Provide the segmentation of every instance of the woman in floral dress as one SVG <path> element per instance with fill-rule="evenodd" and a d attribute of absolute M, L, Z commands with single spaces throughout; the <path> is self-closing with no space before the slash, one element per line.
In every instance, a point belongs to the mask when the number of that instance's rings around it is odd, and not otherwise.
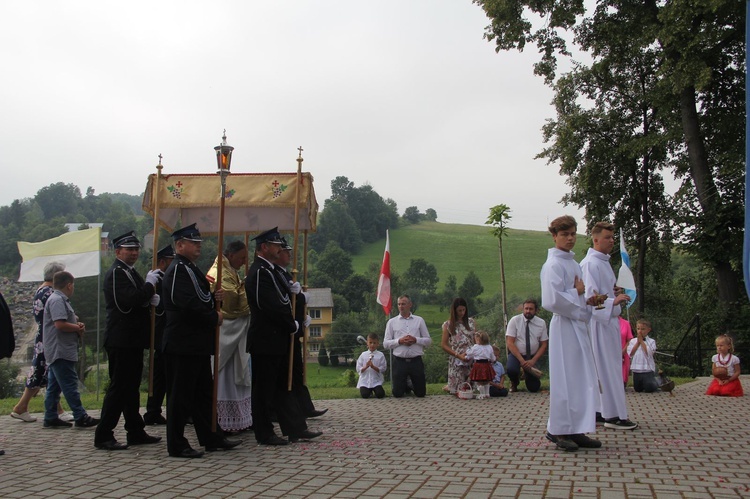
<path fill-rule="evenodd" d="M 65 270 L 65 264 L 58 262 L 49 262 L 44 269 L 44 281 L 35 292 L 33 303 L 33 313 L 37 326 L 32 363 L 27 379 L 23 394 L 11 413 L 11 417 L 27 422 L 33 422 L 38 419 L 28 413 L 28 403 L 39 391 L 43 387 L 47 386 L 48 372 L 44 354 L 43 339 L 43 328 L 42 324 L 45 304 L 54 290 L 52 284 L 53 276 L 58 272 Z M 64 414 L 62 407 L 58 405 L 58 413 Z"/>
<path fill-rule="evenodd" d="M 442 338 L 441 347 L 449 355 L 448 368 L 448 384 L 446 388 L 449 393 L 455 394 L 462 384 L 469 381 L 469 376 L 471 369 L 471 364 L 459 359 L 474 343 L 473 335 L 475 330 L 474 320 L 468 317 L 467 302 L 461 297 L 454 299 L 451 305 L 449 321 L 444 322 L 442 329 Z"/>

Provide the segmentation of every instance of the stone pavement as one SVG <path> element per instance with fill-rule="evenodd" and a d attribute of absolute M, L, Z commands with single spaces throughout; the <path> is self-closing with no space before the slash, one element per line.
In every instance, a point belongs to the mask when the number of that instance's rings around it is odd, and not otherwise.
<path fill-rule="evenodd" d="M 750 396 L 731 399 L 703 396 L 708 377 L 676 388 L 674 397 L 666 393 L 638 394 L 629 389 L 627 395 L 632 419 L 642 424 L 636 431 L 598 429 L 596 435 L 604 444 L 602 449 L 567 453 L 559 452 L 543 438 L 548 408 L 548 394 L 519 392 L 502 399 L 465 401 L 448 396 L 433 396 L 422 399 L 344 400 L 320 401 L 317 406 L 330 408 L 328 414 L 310 422 L 311 428 L 323 430 L 325 435 L 315 441 L 280 447 L 257 447 L 251 434 L 243 435 L 245 443 L 233 451 L 209 453 L 201 459 L 186 460 L 167 457 L 165 442 L 116 452 L 96 450 L 93 446 L 93 430 L 43 430 L 41 423 L 25 423 L 0 415 L 0 447 L 7 451 L 0 459 L 0 497 L 218 497 L 397 497 L 604 497 L 750 497 L 750 435 L 748 421 Z M 164 436 L 164 427 L 152 427 L 151 433 Z M 121 425 L 116 436 L 122 441 L 126 440 Z M 188 427 L 187 435 L 197 447 L 192 429 Z M 750 379 L 743 377 L 745 389 L 750 388 Z"/>

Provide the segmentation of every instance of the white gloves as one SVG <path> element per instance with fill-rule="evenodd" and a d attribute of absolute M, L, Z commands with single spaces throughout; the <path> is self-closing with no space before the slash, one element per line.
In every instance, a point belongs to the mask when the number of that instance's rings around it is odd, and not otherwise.
<path fill-rule="evenodd" d="M 299 294 L 301 292 L 302 288 L 300 283 L 298 282 L 291 282 L 290 280 L 290 291 L 295 294 Z"/>
<path fill-rule="evenodd" d="M 160 282 L 164 275 L 163 271 L 156 269 L 158 270 L 150 270 L 147 274 L 145 279 L 147 283 L 149 283 L 156 288 L 157 284 Z"/>
<path fill-rule="evenodd" d="M 151 297 L 150 301 L 150 305 L 154 306 L 155 307 L 159 305 L 160 301 L 160 296 L 159 294 L 155 294 Z"/>
<path fill-rule="evenodd" d="M 303 324 L 305 328 L 309 327 L 309 326 L 311 323 L 312 319 L 310 315 L 306 315 L 305 318 L 304 322 Z"/>

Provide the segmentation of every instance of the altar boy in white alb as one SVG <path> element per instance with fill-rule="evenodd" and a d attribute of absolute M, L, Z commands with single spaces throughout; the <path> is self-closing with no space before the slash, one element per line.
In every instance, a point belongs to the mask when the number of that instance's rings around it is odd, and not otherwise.
<path fill-rule="evenodd" d="M 601 389 L 601 400 L 598 412 L 604 420 L 604 427 L 615 429 L 635 429 L 638 425 L 629 420 L 625 394 L 622 382 L 622 353 L 619 322 L 622 303 L 626 303 L 630 298 L 627 294 L 615 292 L 616 278 L 609 261 L 614 245 L 614 225 L 607 222 L 597 222 L 591 230 L 593 244 L 580 264 L 586 291 L 585 296 L 589 298 L 598 294 L 600 304 L 592 310 L 590 324 L 591 338 Z"/>
<path fill-rule="evenodd" d="M 591 308 L 584 296 L 585 288 L 580 267 L 571 251 L 575 245 L 577 224 L 573 217 L 561 216 L 552 221 L 549 228 L 556 246 L 548 251 L 548 257 L 541 271 L 542 297 L 542 307 L 553 313 L 549 328 L 550 407 L 547 429 L 547 438 L 556 444 L 559 449 L 566 451 L 575 451 L 581 448 L 598 448 L 602 443 L 584 435 L 596 430 L 595 413 L 599 403 L 599 388 L 587 324 L 591 316 Z"/>

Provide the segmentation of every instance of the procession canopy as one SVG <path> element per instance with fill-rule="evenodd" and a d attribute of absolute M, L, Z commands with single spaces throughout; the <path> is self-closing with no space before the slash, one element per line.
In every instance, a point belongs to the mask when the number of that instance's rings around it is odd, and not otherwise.
<path fill-rule="evenodd" d="M 313 177 L 309 172 L 301 173 L 301 180 L 298 185 L 297 173 L 233 173 L 226 178 L 226 186 L 224 226 L 224 234 L 256 233 L 278 226 L 280 231 L 294 231 L 295 205 L 298 188 L 300 193 L 299 229 L 315 232 L 318 207 L 313 186 Z M 221 186 L 217 174 L 183 174 L 161 175 L 161 181 L 157 187 L 157 174 L 150 174 L 142 202 L 142 209 L 153 217 L 157 198 L 159 203 L 158 223 L 169 232 L 174 231 L 178 223 L 183 227 L 196 222 L 202 235 L 217 235 L 219 231 L 219 213 Z"/>

